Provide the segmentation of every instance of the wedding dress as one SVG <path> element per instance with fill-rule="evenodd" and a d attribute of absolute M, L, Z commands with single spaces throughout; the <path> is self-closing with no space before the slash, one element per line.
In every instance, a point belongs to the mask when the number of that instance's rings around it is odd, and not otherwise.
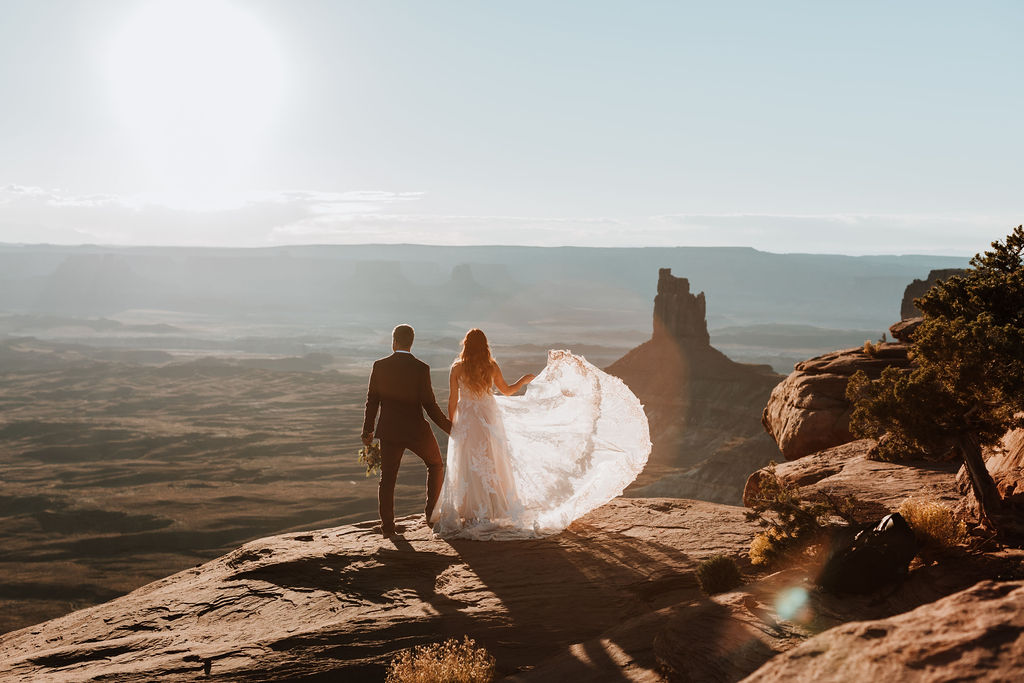
<path fill-rule="evenodd" d="M 448 446 L 446 474 L 439 501 L 432 516 L 435 532 L 443 537 L 497 540 L 538 537 L 557 533 L 584 514 L 621 494 L 643 469 L 651 449 L 648 422 L 640 402 L 621 380 L 609 375 L 569 351 L 549 351 L 547 366 L 528 386 L 524 397 L 497 396 L 488 391 L 478 396 L 460 386 L 458 406 Z"/>

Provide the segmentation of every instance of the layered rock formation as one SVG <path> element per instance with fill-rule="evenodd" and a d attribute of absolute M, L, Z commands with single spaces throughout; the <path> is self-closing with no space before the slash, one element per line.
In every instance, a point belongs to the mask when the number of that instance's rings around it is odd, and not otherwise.
<path fill-rule="evenodd" d="M 633 491 L 634 495 L 694 497 L 737 505 L 747 475 L 773 458 L 776 449 L 757 421 L 768 395 L 780 378 L 770 367 L 736 363 L 710 345 L 705 316 L 706 308 L 704 293 L 691 294 L 688 279 L 674 277 L 669 269 L 661 269 L 655 298 L 652 338 L 608 367 L 607 371 L 623 379 L 644 405 L 649 419 L 653 448 L 648 467 Z"/>
<path fill-rule="evenodd" d="M 901 304 L 901 319 L 907 319 L 920 316 L 921 312 L 914 305 L 914 299 L 921 297 L 938 282 L 943 281 L 951 277 L 966 272 L 962 269 L 955 268 L 947 269 L 931 270 L 925 280 L 915 279 L 906 287 Z"/>
<path fill-rule="evenodd" d="M 850 623 L 827 631 L 774 659 L 745 680 L 750 683 L 801 681 L 884 681 L 917 680 L 972 681 L 978 680 L 1001 681 L 1021 680 L 1024 657 L 1024 581 L 1004 582 L 984 581 L 966 590 L 891 618 Z"/>
<path fill-rule="evenodd" d="M 763 411 L 762 424 L 778 445 L 779 449 L 787 460 L 793 460 L 853 440 L 849 427 L 851 408 L 845 394 L 848 380 L 857 370 L 863 370 L 872 378 L 879 377 L 883 369 L 890 366 L 909 367 L 906 344 L 879 343 L 870 351 L 860 347 L 828 353 L 797 364 L 792 374 L 774 388 Z"/>

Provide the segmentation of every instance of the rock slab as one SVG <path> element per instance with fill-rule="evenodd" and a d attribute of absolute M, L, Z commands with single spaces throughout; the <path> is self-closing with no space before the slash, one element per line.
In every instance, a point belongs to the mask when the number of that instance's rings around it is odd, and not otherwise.
<path fill-rule="evenodd" d="M 956 481 L 957 463 L 945 463 L 909 461 L 897 463 L 870 460 L 868 455 L 876 441 L 865 439 L 834 447 L 794 461 L 782 463 L 775 467 L 775 472 L 781 481 L 799 486 L 804 494 L 822 493 L 854 499 L 856 515 L 866 521 L 877 519 L 897 509 L 905 499 L 921 497 L 955 507 L 961 498 Z M 759 493 L 761 480 L 769 471 L 765 468 L 753 473 L 748 479 L 743 496 L 744 504 L 749 506 Z"/>
<path fill-rule="evenodd" d="M 972 587 L 906 613 L 880 620 L 853 622 L 831 629 L 776 657 L 743 681 L 749 683 L 765 683 L 780 681 L 1018 681 L 1024 674 L 1024 581 L 999 582 L 983 581 Z"/>
<path fill-rule="evenodd" d="M 561 534 L 543 539 L 512 542 L 447 541 L 434 538 L 419 518 L 407 518 L 405 536 L 385 541 L 368 523 L 277 536 L 254 541 L 225 556 L 145 586 L 123 597 L 0 637 L 0 680 L 62 681 L 192 681 L 205 678 L 234 681 L 292 680 L 318 677 L 322 680 L 381 681 L 391 658 L 401 649 L 467 634 L 496 656 L 500 676 L 531 668 L 545 658 L 592 640 L 621 623 L 700 595 L 694 573 L 697 562 L 713 554 L 727 554 L 740 562 L 756 530 L 741 508 L 703 502 L 660 499 L 618 499 L 578 520 Z M 656 666 L 648 631 L 646 644 L 624 641 L 617 646 L 639 672 L 652 672 Z M 594 665 L 612 672 L 603 659 Z"/>

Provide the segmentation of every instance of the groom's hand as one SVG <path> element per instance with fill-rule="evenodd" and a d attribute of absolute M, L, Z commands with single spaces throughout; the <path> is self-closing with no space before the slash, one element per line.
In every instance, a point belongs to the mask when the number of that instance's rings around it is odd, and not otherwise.
<path fill-rule="evenodd" d="M 371 432 L 369 433 L 363 433 L 361 436 L 361 440 L 364 446 L 368 446 L 372 443 L 373 439 L 373 433 Z"/>

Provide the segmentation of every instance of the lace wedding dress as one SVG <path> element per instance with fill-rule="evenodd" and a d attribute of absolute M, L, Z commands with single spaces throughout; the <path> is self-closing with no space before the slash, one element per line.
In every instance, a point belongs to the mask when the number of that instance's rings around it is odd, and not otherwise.
<path fill-rule="evenodd" d="M 477 396 L 462 387 L 448 448 L 446 474 L 438 506 L 433 514 L 434 532 L 442 536 L 492 540 L 538 537 L 559 532 L 580 516 L 620 495 L 644 468 L 651 448 L 647 418 L 638 399 L 623 382 L 568 351 L 549 351 L 547 367 L 530 383 L 523 397 L 503 397 L 488 392 Z"/>

